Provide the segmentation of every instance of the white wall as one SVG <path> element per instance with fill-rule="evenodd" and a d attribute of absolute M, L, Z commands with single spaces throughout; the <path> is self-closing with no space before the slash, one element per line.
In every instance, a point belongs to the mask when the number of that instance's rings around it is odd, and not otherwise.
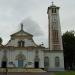
<path fill-rule="evenodd" d="M 22 52 L 22 55 L 23 53 L 26 58 L 26 60 L 24 60 L 24 64 L 27 64 L 25 63 L 30 62 L 34 63 L 33 58 L 34 60 L 34 54 L 33 50 L 29 51 L 31 50 L 9 50 L 7 55 L 8 59 L 8 62 L 13 61 L 13 62 L 16 66 L 17 68 L 18 66 L 18 60 L 16 60 L 16 56 L 21 52 Z M 34 65 L 33 64 L 30 66 L 26 66 L 29 67 L 33 67 Z M 9 64 L 8 66 L 10 67 Z M 24 66 L 25 66 L 26 65 L 24 65 Z"/>
<path fill-rule="evenodd" d="M 21 50 L 23 49 L 19 50 L 21 49 L 17 50 L 13 49 L 14 50 L 10 49 L 10 51 L 8 48 L 7 52 L 7 56 L 8 60 L 7 59 L 8 63 L 8 67 L 14 67 L 14 66 L 9 64 L 9 62 L 13 62 L 15 65 L 15 67 L 18 67 L 18 60 L 16 60 L 16 56 L 20 53 L 22 52 L 22 53 L 26 58 L 26 60 L 24 60 L 24 68 L 26 63 L 27 65 L 27 69 L 29 67 L 30 68 L 34 68 L 34 64 L 35 60 L 34 61 L 35 57 L 35 53 L 36 49 L 26 50 Z M 38 48 L 39 53 L 38 51 L 38 56 L 40 59 L 39 64 L 39 68 L 44 68 L 44 52 L 39 49 Z M 3 56 L 3 50 L 1 50 L 0 53 L 0 65 L 1 65 L 1 61 L 3 60 L 1 60 Z M 29 66 L 28 62 L 32 62 L 31 66 L 30 64 Z M 2 66 L 0 66 L 0 67 L 1 67 Z"/>
<path fill-rule="evenodd" d="M 1 68 L 2 59 L 4 54 L 3 53 L 4 50 L 2 50 L 4 49 L 0 50 L 0 66 Z"/>
<path fill-rule="evenodd" d="M 39 59 L 40 57 L 39 66 L 40 68 L 44 68 L 44 51 L 40 50 L 39 51 Z"/>
<path fill-rule="evenodd" d="M 25 43 L 24 45 L 25 47 L 30 46 L 36 46 L 35 42 L 33 42 L 33 39 L 29 40 L 30 39 L 21 39 L 26 42 Z M 7 46 L 11 46 L 18 47 L 18 41 L 22 40 L 20 39 L 16 39 L 12 40 L 12 39 L 8 42 Z"/>
<path fill-rule="evenodd" d="M 60 69 L 64 69 L 64 59 L 63 52 L 46 52 L 45 55 L 46 56 L 50 57 L 49 58 L 49 69 L 52 70 Z M 60 66 L 59 67 L 55 67 L 55 57 L 59 57 L 60 61 Z"/>

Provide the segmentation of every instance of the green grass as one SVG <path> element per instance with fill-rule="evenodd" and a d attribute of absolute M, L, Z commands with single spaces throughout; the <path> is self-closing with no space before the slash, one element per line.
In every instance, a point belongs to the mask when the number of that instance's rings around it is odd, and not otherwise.
<path fill-rule="evenodd" d="M 66 71 L 62 72 L 55 72 L 55 75 L 75 75 L 75 72 L 73 71 Z"/>

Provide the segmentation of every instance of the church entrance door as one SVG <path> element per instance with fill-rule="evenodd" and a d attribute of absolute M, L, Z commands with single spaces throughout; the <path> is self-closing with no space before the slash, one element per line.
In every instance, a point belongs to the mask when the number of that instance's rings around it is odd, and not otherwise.
<path fill-rule="evenodd" d="M 4 68 L 8 67 L 7 66 L 7 62 L 6 61 L 2 61 L 1 67 Z"/>
<path fill-rule="evenodd" d="M 39 62 L 37 61 L 35 61 L 34 66 L 35 64 L 35 68 L 39 68 Z"/>
<path fill-rule="evenodd" d="M 18 60 L 18 67 L 22 68 L 23 66 L 23 60 Z"/>

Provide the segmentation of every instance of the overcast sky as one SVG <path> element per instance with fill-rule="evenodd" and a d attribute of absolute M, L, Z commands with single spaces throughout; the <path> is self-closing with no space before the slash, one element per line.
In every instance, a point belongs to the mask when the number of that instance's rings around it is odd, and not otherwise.
<path fill-rule="evenodd" d="M 60 7 L 60 13 L 61 29 L 62 33 L 63 33 L 68 30 L 75 30 L 75 0 L 0 0 L 0 38 L 1 36 L 3 40 L 3 44 L 6 44 L 10 38 L 10 35 L 15 32 L 19 30 L 20 30 L 20 23 L 22 23 L 23 21 L 24 25 L 24 30 L 33 34 L 34 35 L 34 39 L 37 44 L 40 44 L 42 41 L 45 45 L 46 46 L 48 45 L 47 41 L 48 43 L 48 36 L 47 38 L 48 34 L 47 36 L 48 32 L 48 25 L 47 10 L 48 6 L 50 6 L 52 1 L 54 1 L 54 3 L 55 5 Z"/>

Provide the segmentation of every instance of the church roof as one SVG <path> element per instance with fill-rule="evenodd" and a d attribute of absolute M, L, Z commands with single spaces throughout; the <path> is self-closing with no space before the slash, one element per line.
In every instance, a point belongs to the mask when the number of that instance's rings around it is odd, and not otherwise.
<path fill-rule="evenodd" d="M 11 35 L 12 36 L 18 35 L 21 36 L 19 35 L 23 36 L 21 35 L 26 36 L 33 36 L 33 35 L 29 33 L 24 31 L 25 30 L 21 30 Z"/>

